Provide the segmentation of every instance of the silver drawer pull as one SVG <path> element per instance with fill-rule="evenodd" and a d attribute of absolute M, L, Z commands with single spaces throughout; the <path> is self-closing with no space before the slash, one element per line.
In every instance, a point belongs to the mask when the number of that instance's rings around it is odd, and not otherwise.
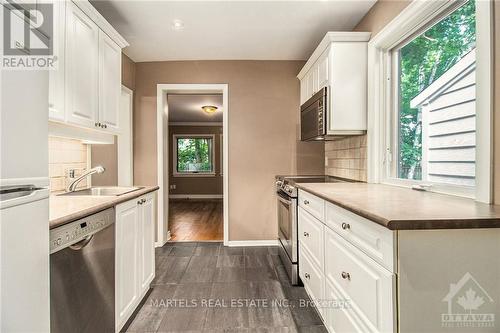
<path fill-rule="evenodd" d="M 303 234 L 305 237 L 309 237 L 309 233 L 308 232 L 304 232 Z"/>
<path fill-rule="evenodd" d="M 341 225 L 342 229 L 346 230 L 349 229 L 350 229 L 350 224 L 346 223 L 342 223 Z"/>
<path fill-rule="evenodd" d="M 344 272 L 342 272 L 341 275 L 342 278 L 345 279 L 350 280 L 351 276 L 350 278 L 350 273 Z"/>
<path fill-rule="evenodd" d="M 308 200 L 304 200 L 304 204 L 307 205 L 310 203 Z"/>
<path fill-rule="evenodd" d="M 304 275 L 306 279 L 310 279 L 310 275 L 308 273 L 304 273 L 306 274 Z"/>

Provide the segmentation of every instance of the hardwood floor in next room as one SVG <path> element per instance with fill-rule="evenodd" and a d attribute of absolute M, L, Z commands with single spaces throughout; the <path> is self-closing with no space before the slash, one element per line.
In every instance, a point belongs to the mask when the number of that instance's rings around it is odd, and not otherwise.
<path fill-rule="evenodd" d="M 327 333 L 315 308 L 311 306 L 310 301 L 303 287 L 291 286 L 285 270 L 278 256 L 278 247 L 226 247 L 218 242 L 168 242 L 165 246 L 156 249 L 156 276 L 151 285 L 151 291 L 139 309 L 122 331 L 129 332 L 194 332 L 227 333 L 231 332 L 252 333 L 292 333 L 296 332 Z"/>
<path fill-rule="evenodd" d="M 222 199 L 212 199 L 208 200 L 169 200 L 169 229 L 171 233 L 171 241 L 223 241 L 223 203 Z"/>

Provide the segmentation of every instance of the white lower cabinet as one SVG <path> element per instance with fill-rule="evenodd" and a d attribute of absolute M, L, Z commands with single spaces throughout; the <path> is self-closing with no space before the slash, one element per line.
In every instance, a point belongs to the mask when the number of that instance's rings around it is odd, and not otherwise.
<path fill-rule="evenodd" d="M 334 231 L 325 228 L 325 252 L 331 254 L 325 258 L 325 279 L 335 287 L 342 298 L 348 300 L 353 311 L 351 316 L 357 315 L 365 328 L 361 331 L 378 332 L 394 332 L 393 293 L 394 275 L 358 249 L 345 240 Z M 336 308 L 328 311 L 338 311 Z"/>
<path fill-rule="evenodd" d="M 151 193 L 123 203 L 116 206 L 116 220 L 115 233 L 116 241 L 115 264 L 115 326 L 117 333 L 123 326 L 139 304 L 142 298 L 147 292 L 154 277 L 154 233 L 155 217 L 154 213 L 155 195 Z"/>
<path fill-rule="evenodd" d="M 299 262 L 300 264 L 299 275 L 304 284 L 304 286 L 312 301 L 315 302 L 321 302 L 324 297 L 324 276 L 322 268 L 315 265 L 307 251 L 301 246 L 299 246 Z M 323 307 L 319 306 L 317 309 L 321 316 L 324 317 Z"/>
<path fill-rule="evenodd" d="M 340 333 L 365 332 L 396 332 L 396 294 L 395 290 L 396 275 L 381 264 L 391 263 L 393 256 L 393 235 L 391 230 L 372 230 L 371 225 L 360 224 L 342 208 L 327 203 L 327 215 L 318 214 L 312 215 L 306 210 L 311 211 L 311 204 L 299 208 L 298 220 L 299 240 L 299 275 L 310 298 L 321 305 L 318 309 L 329 332 Z M 323 200 L 301 190 L 298 197 L 310 203 Z M 353 229 L 340 227 L 345 224 L 351 225 Z M 328 214 L 335 210 L 338 214 Z M 373 238 L 375 246 L 370 246 Z M 372 251 L 381 248 L 385 251 Z M 387 264 L 388 268 L 394 266 Z"/>

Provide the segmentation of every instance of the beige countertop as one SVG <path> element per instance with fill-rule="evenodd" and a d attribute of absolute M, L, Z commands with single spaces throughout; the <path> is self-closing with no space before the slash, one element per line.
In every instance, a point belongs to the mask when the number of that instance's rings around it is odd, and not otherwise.
<path fill-rule="evenodd" d="M 51 195 L 49 199 L 49 228 L 51 229 L 67 223 L 90 215 L 114 206 L 118 204 L 135 198 L 150 192 L 156 191 L 159 187 L 157 186 L 147 186 L 135 191 L 118 196 L 75 196 Z"/>
<path fill-rule="evenodd" d="M 470 199 L 428 192 L 417 191 L 407 188 L 378 184 L 354 183 L 302 183 L 295 185 L 300 189 L 308 192 L 393 230 L 434 229 L 498 228 L 500 228 L 500 206 L 480 203 Z"/>

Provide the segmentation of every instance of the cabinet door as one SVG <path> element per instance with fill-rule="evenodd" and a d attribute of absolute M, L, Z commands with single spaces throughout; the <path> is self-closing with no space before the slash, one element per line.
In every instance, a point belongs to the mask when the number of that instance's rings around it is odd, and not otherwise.
<path fill-rule="evenodd" d="M 324 87 L 328 86 L 329 82 L 329 68 L 328 64 L 329 62 L 329 49 L 328 49 L 323 52 L 323 53 L 319 58 L 317 61 L 318 85 L 318 90 L 323 88 Z"/>
<path fill-rule="evenodd" d="M 140 233 L 140 288 L 142 294 L 149 289 L 149 286 L 154 277 L 155 270 L 154 265 L 155 262 L 154 257 L 154 226 L 155 224 L 154 195 L 150 194 L 143 197 L 145 201 L 140 204 L 140 216 L 139 220 L 140 228 L 139 235 Z"/>
<path fill-rule="evenodd" d="M 307 76 L 304 76 L 300 81 L 300 105 L 304 104 L 307 101 L 308 97 L 308 88 L 307 83 L 308 85 Z"/>
<path fill-rule="evenodd" d="M 121 48 L 109 37 L 103 31 L 99 31 L 99 113 L 98 121 L 108 130 L 114 132 L 118 132 L 119 120 L 119 110 L 121 91 Z"/>
<path fill-rule="evenodd" d="M 336 288 L 343 299 L 349 299 L 354 313 L 358 316 L 369 332 L 394 332 L 395 328 L 394 308 L 395 296 L 394 287 L 395 275 L 384 268 L 332 230 L 325 228 L 325 253 L 335 253 L 325 257 L 325 278 Z"/>
<path fill-rule="evenodd" d="M 65 119 L 65 68 L 65 33 L 66 1 L 53 1 L 54 15 L 54 32 L 53 36 L 54 40 L 54 53 L 57 58 L 57 69 L 49 71 L 49 120 L 64 121 Z"/>
<path fill-rule="evenodd" d="M 67 2 L 66 30 L 66 114 L 68 122 L 78 125 L 91 128 L 96 128 L 95 124 L 98 110 L 98 28 L 94 22 L 89 18 L 72 2 Z"/>
<path fill-rule="evenodd" d="M 115 276 L 116 280 L 115 291 L 115 319 L 118 332 L 134 310 L 139 300 L 139 276 L 138 272 L 139 246 L 138 238 L 139 230 L 139 211 L 136 199 L 116 206 L 116 251 L 115 255 L 116 259 Z"/>

